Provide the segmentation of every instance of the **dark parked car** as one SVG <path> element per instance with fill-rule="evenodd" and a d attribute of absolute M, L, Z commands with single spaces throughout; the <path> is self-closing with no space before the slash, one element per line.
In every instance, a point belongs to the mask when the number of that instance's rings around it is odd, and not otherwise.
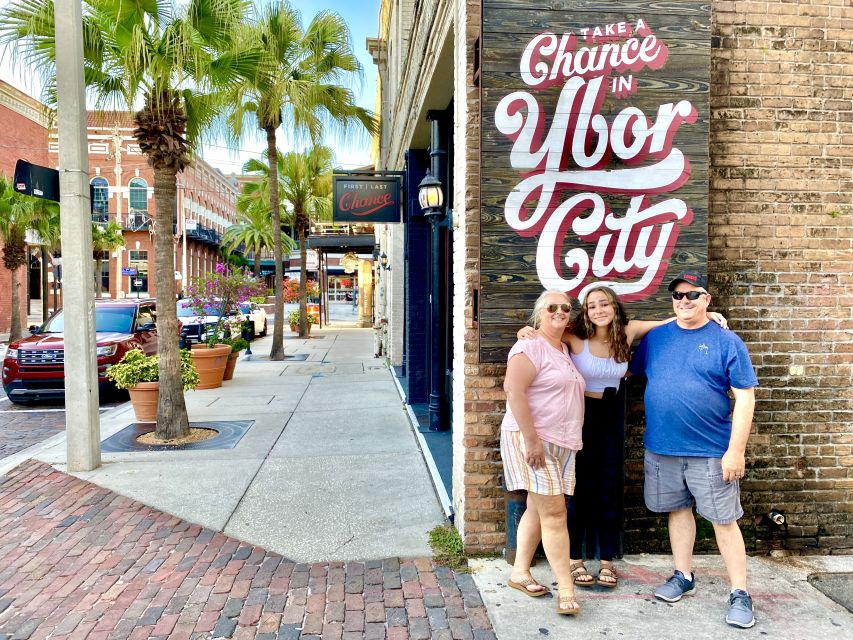
<path fill-rule="evenodd" d="M 205 307 L 205 316 L 198 316 L 192 306 L 192 301 L 188 299 L 177 300 L 177 314 L 181 327 L 180 344 L 182 348 L 188 348 L 193 344 L 206 341 L 209 333 L 213 331 L 219 320 L 219 309 L 211 305 Z M 241 325 L 246 320 L 240 312 L 236 311 L 227 316 L 228 320 Z M 224 333 L 227 329 L 223 326 L 219 330 Z M 234 335 L 239 335 L 239 331 Z"/>
<path fill-rule="evenodd" d="M 23 403 L 39 400 L 64 398 L 64 336 L 65 316 L 64 311 L 60 309 L 30 335 L 10 344 L 3 360 L 2 382 L 7 395 L 12 402 Z M 156 304 L 153 299 L 127 299 L 123 300 L 98 300 L 95 305 L 96 352 L 99 389 L 101 393 L 115 392 L 114 385 L 105 378 L 107 368 L 121 359 L 126 352 L 138 347 L 148 355 L 157 353 Z"/>

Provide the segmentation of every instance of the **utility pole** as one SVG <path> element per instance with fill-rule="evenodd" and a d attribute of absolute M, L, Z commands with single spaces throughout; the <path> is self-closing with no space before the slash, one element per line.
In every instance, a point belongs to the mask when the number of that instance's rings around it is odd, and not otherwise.
<path fill-rule="evenodd" d="M 80 0 L 56 0 L 55 25 L 59 153 L 61 224 L 64 274 L 63 302 L 65 317 L 64 343 L 67 461 L 68 471 L 87 471 L 100 467 L 100 444 L 99 403 L 95 349 L 94 294 L 89 278 L 92 253 L 92 241 L 88 173 L 85 88 L 83 70 L 82 8 Z"/>

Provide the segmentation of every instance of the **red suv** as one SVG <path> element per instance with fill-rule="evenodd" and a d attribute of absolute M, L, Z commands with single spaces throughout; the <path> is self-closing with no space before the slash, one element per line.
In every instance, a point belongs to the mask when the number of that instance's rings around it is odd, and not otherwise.
<path fill-rule="evenodd" d="M 2 380 L 4 389 L 10 401 L 21 404 L 38 400 L 64 398 L 64 312 L 60 309 L 28 337 L 15 341 L 8 346 L 3 363 Z M 97 371 L 100 394 L 115 392 L 114 385 L 105 378 L 106 369 L 120 360 L 127 351 L 139 347 L 148 355 L 155 354 L 157 350 L 156 305 L 154 299 L 136 300 L 127 299 L 123 300 L 100 300 L 95 302 L 95 323 L 97 352 Z"/>

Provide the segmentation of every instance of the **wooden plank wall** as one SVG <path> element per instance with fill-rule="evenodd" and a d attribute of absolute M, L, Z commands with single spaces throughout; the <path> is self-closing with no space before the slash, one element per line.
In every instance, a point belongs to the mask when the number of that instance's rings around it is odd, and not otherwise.
<path fill-rule="evenodd" d="M 672 309 L 666 286 L 671 277 L 685 268 L 707 269 L 708 162 L 710 45 L 710 3 L 686 1 L 656 2 L 589 0 L 483 0 L 482 41 L 481 217 L 480 362 L 502 362 L 543 287 L 542 273 L 552 272 L 575 299 L 591 282 L 613 283 L 628 306 L 629 316 L 644 318 L 667 316 Z M 570 150 L 574 132 L 585 127 L 578 123 L 599 112 L 610 128 L 625 108 L 638 108 L 653 125 L 662 105 L 689 101 L 695 111 L 695 121 L 673 126 L 672 148 L 686 157 L 689 176 L 678 188 L 662 188 L 644 193 L 644 185 L 673 180 L 658 163 L 668 151 L 633 159 L 611 153 L 605 165 L 584 170 L 595 173 L 592 186 L 566 185 L 548 201 L 548 209 L 532 232 L 518 229 L 542 201 L 541 191 L 530 194 L 517 217 L 507 210 L 507 198 L 524 190 L 524 180 L 546 172 L 544 162 L 532 167 L 511 160 L 515 131 L 508 131 L 530 117 L 530 98 L 538 105 L 542 123 L 527 150 L 535 152 L 545 140 L 554 140 L 552 126 L 557 118 L 557 137 L 565 140 L 566 151 L 552 172 L 582 172 Z M 634 70 L 557 74 L 552 82 L 536 86 L 536 57 L 530 64 L 534 87 L 527 83 L 521 72 L 524 50 L 538 35 L 551 32 L 558 42 L 565 33 L 577 36 L 571 51 L 653 37 L 666 48 L 653 62 Z M 596 195 L 617 220 L 625 217 L 632 199 L 645 195 L 644 208 L 673 199 L 683 202 L 689 212 L 678 217 L 668 212 L 626 233 L 625 262 L 621 268 L 607 268 L 614 254 L 618 231 L 606 228 L 603 219 L 587 233 L 576 232 L 577 224 L 593 218 L 592 211 L 584 208 L 568 213 L 560 226 L 552 218 L 560 215 L 559 205 L 582 192 Z M 591 84 L 597 74 L 605 86 L 600 107 L 580 108 L 580 97 L 573 102 L 568 123 L 555 114 L 559 97 L 567 82 Z M 638 241 L 652 251 L 666 227 L 676 242 L 661 249 L 661 260 L 643 263 L 633 258 Z M 565 265 L 566 253 L 584 251 L 590 264 L 584 267 Z M 615 94 L 611 83 L 618 77 L 634 79 L 633 89 Z M 615 130 L 609 133 L 630 147 L 634 137 Z M 539 50 L 538 62 L 555 66 L 548 50 Z M 586 136 L 587 154 L 599 143 L 597 134 Z M 626 111 L 619 122 L 632 126 Z M 637 284 L 644 275 L 652 280 L 644 286 Z M 581 35 L 586 27 L 591 38 Z M 518 100 L 526 94 L 527 105 Z M 600 264 L 596 270 L 596 248 Z"/>

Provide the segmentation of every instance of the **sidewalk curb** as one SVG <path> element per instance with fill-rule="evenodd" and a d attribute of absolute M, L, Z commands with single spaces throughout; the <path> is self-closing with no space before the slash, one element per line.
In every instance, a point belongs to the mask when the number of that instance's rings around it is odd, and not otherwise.
<path fill-rule="evenodd" d="M 399 394 L 409 420 L 413 433 L 417 439 L 420 450 L 427 465 L 434 490 L 447 519 L 452 525 L 455 515 L 451 498 L 447 492 L 436 465 L 431 452 L 424 438 L 419 429 L 419 424 L 411 406 L 406 401 L 406 395 L 392 369 L 389 366 L 389 371 Z"/>

